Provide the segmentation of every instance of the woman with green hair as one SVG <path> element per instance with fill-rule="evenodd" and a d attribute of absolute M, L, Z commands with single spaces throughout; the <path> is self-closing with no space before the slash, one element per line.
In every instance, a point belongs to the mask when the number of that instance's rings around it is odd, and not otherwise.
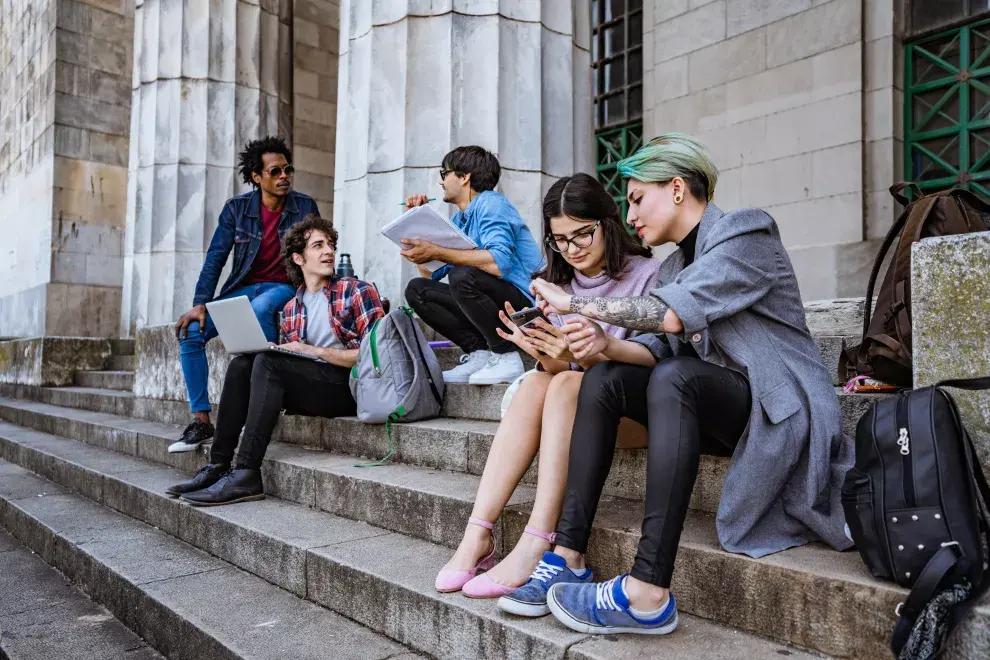
<path fill-rule="evenodd" d="M 534 280 L 532 290 L 543 309 L 586 316 L 586 326 L 567 335 L 573 354 L 610 357 L 616 346 L 593 320 L 646 333 L 634 339 L 638 351 L 653 358 L 655 367 L 639 366 L 632 359 L 602 361 L 587 370 L 581 385 L 571 441 L 566 494 L 554 551 L 561 567 L 583 571 L 591 528 L 615 450 L 616 429 L 624 416 L 648 428 L 646 500 L 641 539 L 631 573 L 600 583 L 546 582 L 547 606 L 567 626 L 579 632 L 665 634 L 677 627 L 676 601 L 669 590 L 676 555 L 702 453 L 732 457 L 715 523 L 722 548 L 756 557 L 821 540 L 840 550 L 850 547 L 839 498 L 841 479 L 852 463 L 851 446 L 843 441 L 838 398 L 809 331 L 794 271 L 773 219 L 759 208 L 724 212 L 711 202 L 719 175 L 704 145 L 689 136 L 669 132 L 654 139 L 617 166 L 627 179 L 628 221 L 646 245 L 678 244 L 660 268 L 660 285 L 647 295 L 621 298 L 576 296 L 547 281 Z"/>

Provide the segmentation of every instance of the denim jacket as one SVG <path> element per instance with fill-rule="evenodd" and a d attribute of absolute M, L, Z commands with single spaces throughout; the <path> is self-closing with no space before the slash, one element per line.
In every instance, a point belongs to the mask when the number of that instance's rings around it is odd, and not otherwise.
<path fill-rule="evenodd" d="M 222 270 L 232 249 L 234 253 L 231 273 L 217 296 L 223 296 L 238 286 L 248 273 L 261 244 L 263 230 L 261 222 L 261 193 L 259 188 L 227 200 L 220 215 L 218 224 L 207 252 L 195 290 L 193 305 L 204 304 L 214 299 L 217 285 Z M 311 213 L 319 216 L 319 212 L 316 202 L 307 195 L 294 191 L 289 191 L 278 226 L 278 234 L 281 242 L 288 229 Z"/>

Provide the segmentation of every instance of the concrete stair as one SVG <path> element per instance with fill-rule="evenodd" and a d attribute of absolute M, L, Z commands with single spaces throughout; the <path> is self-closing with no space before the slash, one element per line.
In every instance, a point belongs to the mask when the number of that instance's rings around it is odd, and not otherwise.
<path fill-rule="evenodd" d="M 8 531 L 108 609 L 138 635 L 169 658 L 270 658 L 321 658 L 378 659 L 406 657 L 404 647 L 375 632 L 242 570 L 157 528 L 99 504 L 105 499 L 102 488 L 96 501 L 77 495 L 20 467 L 4 462 L 0 463 L 0 519 Z M 111 471 L 124 465 L 126 458 L 108 452 L 102 468 Z M 103 477 L 93 477 L 86 488 L 91 496 L 102 485 Z"/>
<path fill-rule="evenodd" d="M 133 372 L 136 368 L 136 355 L 112 355 L 107 365 L 109 370 L 118 371 L 128 371 Z"/>
<path fill-rule="evenodd" d="M 156 439 L 149 444 L 171 442 L 180 435 L 188 415 L 186 405 L 176 403 L 169 412 L 161 401 L 143 400 L 127 392 L 115 392 L 84 388 L 22 388 L 19 399 L 0 400 L 0 419 L 83 441 L 82 431 L 67 429 L 66 424 L 86 425 L 99 429 L 102 434 L 130 433 L 137 428 Z M 481 475 L 497 426 L 495 422 L 470 419 L 441 419 L 394 425 L 392 436 L 397 448 L 393 462 L 437 470 Z M 354 418 L 327 419 L 285 415 L 274 437 L 277 441 L 359 457 L 380 458 L 389 450 L 383 426 L 362 424 Z M 618 449 L 605 489 L 606 495 L 642 500 L 645 492 L 646 449 Z M 718 507 L 728 458 L 703 456 L 692 499 L 693 508 L 714 513 Z M 844 394 L 840 395 L 847 434 L 852 432 L 855 422 L 868 406 L 883 395 Z M 459 391 L 473 392 L 479 398 L 486 391 L 495 393 L 494 399 L 500 400 L 502 388 L 495 386 L 452 385 L 448 401 L 457 401 Z M 162 461 L 179 460 L 177 468 L 197 470 L 202 458 L 189 459 L 156 454 L 147 457 Z M 524 477 L 524 484 L 535 484 L 537 460 Z M 132 418 L 150 416 L 155 424 L 143 424 Z M 116 419 L 86 411 L 124 416 Z M 24 400 L 29 396 L 36 399 L 35 404 Z"/>
<path fill-rule="evenodd" d="M 6 526 L 44 552 L 51 536 L 82 548 L 75 551 L 101 555 L 100 549 L 115 542 L 130 549 L 132 537 L 155 536 L 154 559 L 189 548 L 189 558 L 177 564 L 209 583 L 209 588 L 239 595 L 210 601 L 224 613 L 248 594 L 257 607 L 280 608 L 288 597 L 292 605 L 305 604 L 284 592 L 300 595 L 423 653 L 439 658 L 572 658 L 591 659 L 652 657 L 661 643 L 666 656 L 688 659 L 759 658 L 787 655 L 802 659 L 819 657 L 685 614 L 679 632 L 662 641 L 631 637 L 599 639 L 570 632 L 550 619 L 524 620 L 499 614 L 493 601 L 474 601 L 455 594 L 437 594 L 432 587 L 433 577 L 450 555 L 449 549 L 276 498 L 236 506 L 207 509 L 189 507 L 162 494 L 165 486 L 185 476 L 154 463 L 7 424 L 0 424 L 2 455 L 93 500 L 72 495 L 11 464 L 0 463 L 0 474 L 13 475 L 0 482 L 0 515 Z M 339 640 L 320 657 L 386 657 L 374 654 L 379 638 L 368 640 Z M 246 581 L 263 577 L 269 593 L 257 593 L 229 581 Z M 220 636 L 197 634 L 198 619 L 187 623 L 195 637 L 186 646 Z M 153 546 L 142 542 L 139 548 L 123 550 L 125 563 Z M 337 649 L 346 641 L 363 655 L 338 655 Z M 64 520 L 85 524 L 89 535 L 77 540 L 80 533 Z M 337 639 L 336 626 L 355 623 L 331 621 L 327 632 Z M 86 541 L 98 532 L 95 554 Z M 154 570 L 146 557 L 139 570 Z M 294 618 L 291 610 L 271 619 Z M 237 567 L 251 575 L 228 570 L 227 564 Z M 47 501 L 39 501 L 38 492 L 47 492 Z M 140 520 L 161 530 L 153 530 L 133 520 Z M 200 600 L 192 593 L 193 612 Z M 311 657 L 294 650 L 292 657 Z M 181 589 L 164 589 L 177 596 Z M 270 620 L 260 613 L 255 620 Z M 197 553 L 190 545 L 210 553 Z M 184 576 L 165 580 L 180 582 Z"/>
<path fill-rule="evenodd" d="M 57 658 L 99 658 L 105 660 L 164 660 L 162 656 L 100 605 L 96 604 L 81 591 L 71 585 L 65 577 L 7 533 L 0 531 L 0 561 L 5 569 L 0 572 L 0 593 L 18 597 L 4 598 L 0 605 L 0 658 L 7 660 L 51 660 Z"/>
<path fill-rule="evenodd" d="M 674 586 L 683 610 L 761 635 L 840 657 L 882 658 L 893 621 L 893 608 L 906 592 L 870 578 L 856 553 L 838 553 L 815 544 L 756 560 L 722 551 L 717 544 L 712 516 L 697 511 L 689 517 L 682 540 Z M 477 476 L 404 465 L 388 465 L 372 469 L 356 468 L 354 457 L 279 443 L 271 446 L 264 468 L 267 492 L 282 499 L 396 534 L 401 548 L 430 548 L 436 560 L 415 591 L 422 597 L 434 597 L 429 581 L 459 537 L 477 486 Z M 160 464 L 164 462 L 188 472 L 199 467 L 206 458 L 196 453 L 168 454 L 164 451 L 179 427 L 85 411 L 57 410 L 46 404 L 0 401 L 3 417 L 22 426 L 4 425 L 0 437 L 2 456 L 96 498 L 84 474 L 71 466 L 95 450 L 102 457 L 108 448 Z M 601 506 L 589 555 L 600 576 L 609 576 L 626 569 L 634 556 L 642 510 L 642 501 L 608 497 Z M 533 489 L 520 487 L 497 527 L 497 541 L 519 537 Z M 122 508 L 154 494 L 161 500 L 163 486 L 179 477 L 173 473 L 142 495 L 121 496 Z M 347 574 L 354 590 L 385 569 L 380 567 Z M 23 426 L 48 428 L 96 447 L 24 430 Z M 979 608 L 973 626 L 990 626 L 990 603 Z M 377 539 L 354 556 L 366 558 L 385 541 Z M 979 644 L 979 632 L 963 633 L 958 644 Z M 388 572 L 388 590 L 377 593 L 384 598 L 395 597 L 395 578 Z M 231 547 L 252 548 L 255 541 L 224 541 Z M 398 571 L 387 552 L 381 564 Z M 168 523 L 158 520 L 148 521 L 168 531 Z M 218 509 L 233 512 L 244 509 L 240 505 Z M 435 656 L 434 650 L 412 644 L 416 648 Z M 409 550 L 411 558 L 427 552 Z"/>
<path fill-rule="evenodd" d="M 92 388 L 114 390 L 124 390 L 128 391 L 132 390 L 134 381 L 134 371 L 102 370 L 100 371 L 83 371 L 77 372 L 74 376 L 74 383 L 78 386 Z"/>

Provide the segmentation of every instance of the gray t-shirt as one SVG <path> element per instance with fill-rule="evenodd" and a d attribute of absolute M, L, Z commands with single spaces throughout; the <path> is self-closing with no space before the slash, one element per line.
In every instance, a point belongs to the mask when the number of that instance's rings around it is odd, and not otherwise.
<path fill-rule="evenodd" d="M 329 301 L 323 290 L 313 293 L 303 292 L 303 301 L 306 311 L 306 340 L 311 346 L 344 349 L 343 343 L 339 341 L 331 325 L 329 315 Z"/>

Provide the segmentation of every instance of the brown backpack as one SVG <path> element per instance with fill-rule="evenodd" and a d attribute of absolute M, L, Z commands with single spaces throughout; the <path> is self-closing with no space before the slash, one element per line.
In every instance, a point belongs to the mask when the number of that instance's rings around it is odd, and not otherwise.
<path fill-rule="evenodd" d="M 891 193 L 905 208 L 888 233 L 875 260 L 867 288 L 862 341 L 859 345 L 847 348 L 840 357 L 838 371 L 840 381 L 845 382 L 856 376 L 866 376 L 892 385 L 912 387 L 911 270 L 911 245 L 924 238 L 986 231 L 990 225 L 990 204 L 968 190 L 952 189 L 923 196 L 915 183 L 897 183 L 890 188 Z M 897 245 L 877 297 L 875 309 L 871 315 L 871 304 L 878 275 L 887 252 L 898 236 Z M 917 197 L 912 203 L 902 194 L 905 189 L 912 189 Z"/>

